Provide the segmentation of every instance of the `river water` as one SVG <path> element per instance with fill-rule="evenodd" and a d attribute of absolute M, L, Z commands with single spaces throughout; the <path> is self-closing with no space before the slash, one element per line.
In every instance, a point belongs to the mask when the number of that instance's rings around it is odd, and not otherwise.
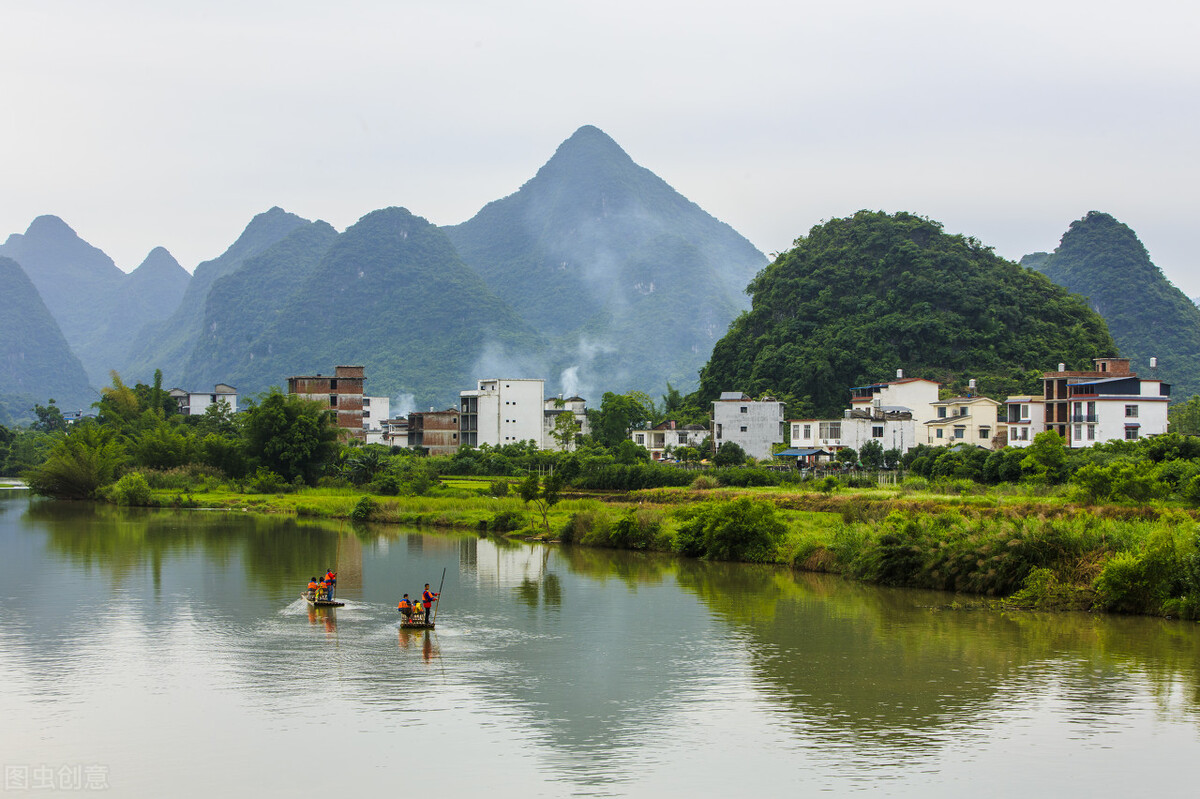
<path fill-rule="evenodd" d="M 25 492 L 0 491 L 0 750 L 5 796 L 105 792 L 115 796 L 208 797 L 334 795 L 695 797 L 728 795 L 1063 796 L 1193 795 L 1200 739 L 1200 627 L 1192 623 L 1072 614 L 1003 613 L 955 608 L 949 595 L 877 588 L 774 568 L 681 561 L 668 557 L 500 542 L 468 535 L 340 526 L 238 513 L 141 511 L 30 499 Z M 399 594 L 438 584 L 445 568 L 445 585 L 436 632 L 401 632 L 395 607 Z M 307 579 L 331 566 L 339 572 L 339 610 L 312 612 L 298 596 Z"/>

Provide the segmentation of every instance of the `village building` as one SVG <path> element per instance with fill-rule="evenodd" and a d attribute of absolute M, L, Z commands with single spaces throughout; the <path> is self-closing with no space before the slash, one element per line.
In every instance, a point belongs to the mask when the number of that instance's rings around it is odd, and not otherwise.
<path fill-rule="evenodd" d="M 367 439 L 363 427 L 363 390 L 365 379 L 363 366 L 336 366 L 334 376 L 311 375 L 288 377 L 288 392 L 319 403 L 335 412 L 337 426 L 346 436 L 362 440 Z"/>
<path fill-rule="evenodd" d="M 637 444 L 647 449 L 652 460 L 658 461 L 670 458 L 673 451 L 681 447 L 692 447 L 698 449 L 709 434 L 709 429 L 705 425 L 693 424 L 683 425 L 674 420 L 667 420 L 651 428 L 631 431 L 630 438 Z"/>
<path fill-rule="evenodd" d="M 735 442 L 750 456 L 760 460 L 771 457 L 773 445 L 785 442 L 787 432 L 784 417 L 784 403 L 768 397 L 758 401 L 752 400 L 742 392 L 722 392 L 719 399 L 713 402 L 712 423 L 712 445 L 714 453 L 724 442 Z"/>
<path fill-rule="evenodd" d="M 894 449 L 904 453 L 927 440 L 922 422 L 935 417 L 940 385 L 937 381 L 921 378 L 905 378 L 901 369 L 895 380 L 850 388 L 850 405 L 841 418 L 788 420 L 790 449 L 801 451 L 813 450 L 833 453 L 846 447 L 859 451 L 865 443 L 876 441 L 886 450 Z M 810 460 L 820 459 L 820 452 L 809 452 L 804 456 Z"/>
<path fill-rule="evenodd" d="M 1006 402 L 1007 414 L 1006 428 L 1007 432 L 1007 445 L 1011 447 L 1027 447 L 1037 434 L 1045 430 L 1045 416 L 1046 410 L 1044 398 L 1040 396 L 1024 395 L 1015 395 L 1007 398 Z"/>
<path fill-rule="evenodd" d="M 422 450 L 429 455 L 454 455 L 460 448 L 460 411 L 456 408 L 436 411 L 432 408 L 427 412 L 414 412 L 409 414 L 407 434 L 409 447 Z"/>
<path fill-rule="evenodd" d="M 590 425 L 587 417 L 586 400 L 578 395 L 563 399 L 560 394 L 558 398 L 545 398 L 543 412 L 543 426 L 541 442 L 541 450 L 571 451 L 576 448 L 579 438 L 590 433 Z M 576 427 L 575 439 L 567 443 L 565 450 L 556 436 L 558 420 L 563 414 L 570 414 Z"/>
<path fill-rule="evenodd" d="M 476 447 L 486 444 L 494 447 L 531 440 L 540 447 L 543 440 L 544 418 L 544 379 L 486 379 L 477 381 L 477 389 L 460 391 L 459 403 L 461 442 L 464 446 Z"/>
<path fill-rule="evenodd" d="M 390 398 L 378 396 L 363 396 L 362 423 L 366 443 L 383 443 L 384 426 L 390 415 Z"/>
<path fill-rule="evenodd" d="M 213 391 L 208 393 L 194 392 L 189 392 L 179 388 L 171 388 L 168 393 L 177 403 L 178 412 L 182 415 L 203 415 L 208 407 L 219 402 L 225 402 L 229 407 L 229 411 L 236 413 L 237 409 L 237 392 L 235 388 L 226 384 L 219 383 L 214 386 Z"/>
<path fill-rule="evenodd" d="M 999 413 L 1000 403 L 990 398 L 979 396 L 953 397 L 934 403 L 935 417 L 925 422 L 928 444 L 935 446 L 967 445 L 989 448 L 994 446 L 993 440 L 1000 431 Z"/>
<path fill-rule="evenodd" d="M 396 417 L 398 418 L 382 420 L 381 426 L 380 443 L 390 447 L 408 448 L 409 444 L 409 421 L 407 417 Z"/>
<path fill-rule="evenodd" d="M 1043 388 L 1045 407 L 1045 429 L 1059 433 L 1070 447 L 1079 448 L 1110 440 L 1133 440 L 1167 432 L 1167 407 L 1170 400 L 1170 385 L 1155 378 L 1143 379 L 1131 371 L 1128 358 L 1097 358 L 1095 371 L 1067 371 L 1064 364 L 1059 364 L 1059 371 L 1043 373 Z M 1157 367 L 1157 359 L 1151 358 L 1151 369 Z"/>

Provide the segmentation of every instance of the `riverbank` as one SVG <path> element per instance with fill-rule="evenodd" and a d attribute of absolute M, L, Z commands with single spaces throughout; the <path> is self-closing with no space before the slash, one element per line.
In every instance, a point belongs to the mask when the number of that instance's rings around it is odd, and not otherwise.
<path fill-rule="evenodd" d="M 156 489 L 145 504 L 238 510 L 360 522 L 474 530 L 483 533 L 616 549 L 668 551 L 717 559 L 774 562 L 809 571 L 834 573 L 881 585 L 926 588 L 978 596 L 1003 607 L 1117 612 L 1187 618 L 1200 617 L 1200 553 L 1195 510 L 1163 504 L 1084 504 L 1062 490 L 1023 486 L 942 493 L 923 483 L 878 488 L 799 491 L 793 487 L 684 489 L 665 488 L 626 492 L 569 492 L 542 515 L 492 479 L 450 478 L 420 496 L 379 496 L 351 488 L 303 488 L 287 494 L 248 494 L 216 490 L 194 493 Z"/>

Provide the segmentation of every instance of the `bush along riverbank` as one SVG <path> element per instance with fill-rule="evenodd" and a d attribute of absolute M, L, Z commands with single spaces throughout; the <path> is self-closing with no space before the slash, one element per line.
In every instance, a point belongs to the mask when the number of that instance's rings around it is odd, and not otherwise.
<path fill-rule="evenodd" d="M 1023 492 L 987 490 L 975 494 L 916 480 L 888 489 L 790 490 L 716 487 L 701 479 L 694 488 L 634 491 L 620 494 L 560 495 L 544 480 L 448 479 L 426 486 L 421 496 L 372 495 L 346 485 L 256 494 L 231 491 L 219 481 L 185 494 L 180 475 L 128 473 L 110 488 L 106 497 L 117 504 L 238 509 L 367 523 L 460 528 L 592 547 L 673 552 L 686 557 L 789 565 L 799 569 L 834 573 L 882 585 L 923 588 L 978 595 L 1003 608 L 1099 611 L 1200 619 L 1200 524 L 1183 508 L 1125 504 L 1076 506 L 1073 493 L 1033 487 Z"/>

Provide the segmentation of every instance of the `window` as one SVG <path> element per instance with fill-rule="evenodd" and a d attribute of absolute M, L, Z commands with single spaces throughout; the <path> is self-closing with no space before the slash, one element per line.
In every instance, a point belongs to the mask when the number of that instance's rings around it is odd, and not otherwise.
<path fill-rule="evenodd" d="M 748 413 L 748 409 L 747 406 L 741 406 L 740 409 L 740 413 L 744 414 Z"/>
<path fill-rule="evenodd" d="M 1082 440 L 1082 424 L 1074 424 L 1074 434 L 1073 436 L 1076 441 Z"/>
<path fill-rule="evenodd" d="M 819 438 L 824 439 L 840 439 L 841 435 L 840 430 L 840 422 L 819 422 Z"/>
<path fill-rule="evenodd" d="M 1030 405 L 1021 405 L 1019 418 L 1022 419 L 1030 419 Z"/>
<path fill-rule="evenodd" d="M 640 445 L 644 445 L 645 439 L 645 435 L 640 433 L 635 435 L 635 442 Z"/>
<path fill-rule="evenodd" d="M 1135 427 L 1125 427 L 1125 440 L 1137 440 L 1139 435 L 1139 428 Z"/>
<path fill-rule="evenodd" d="M 370 397 L 364 397 L 363 399 L 363 403 L 364 407 L 366 407 L 370 406 Z"/>
<path fill-rule="evenodd" d="M 800 425 L 794 424 L 792 427 L 792 438 L 795 439 L 800 437 Z"/>
<path fill-rule="evenodd" d="M 807 439 L 811 439 L 811 425 L 806 423 L 803 427 L 803 438 L 807 440 Z"/>
<path fill-rule="evenodd" d="M 1025 441 L 1029 441 L 1029 428 L 1023 428 L 1020 430 L 1021 436 L 1021 440 Z"/>
<path fill-rule="evenodd" d="M 337 379 L 330 379 L 329 384 L 330 390 L 333 391 L 337 389 Z"/>
<path fill-rule="evenodd" d="M 365 409 L 364 409 L 362 413 L 363 417 L 365 418 L 369 418 L 370 416 L 370 411 Z"/>
<path fill-rule="evenodd" d="M 958 411 L 958 416 L 963 416 L 967 415 L 969 410 L 967 406 L 959 406 Z"/>
<path fill-rule="evenodd" d="M 747 432 L 748 429 L 747 426 L 742 425 L 744 426 L 740 426 L 740 432 Z"/>
<path fill-rule="evenodd" d="M 991 434 L 990 427 L 983 426 L 979 428 L 979 438 L 982 440 L 990 440 Z"/>
<path fill-rule="evenodd" d="M 1125 405 L 1125 414 L 1126 418 L 1138 418 L 1138 405 Z"/>
<path fill-rule="evenodd" d="M 677 443 L 682 445 L 686 445 L 687 441 L 687 433 L 678 433 L 677 438 Z"/>
<path fill-rule="evenodd" d="M 1087 427 L 1087 440 L 1091 441 L 1095 440 L 1096 429 L 1096 425 L 1090 423 Z"/>
<path fill-rule="evenodd" d="M 937 418 L 946 418 L 946 406 L 939 406 L 937 410 Z"/>
<path fill-rule="evenodd" d="M 960 427 L 956 427 L 953 432 L 954 432 L 954 439 L 963 439 L 965 435 L 965 428 Z"/>
<path fill-rule="evenodd" d="M 329 403 L 331 407 L 338 407 L 338 395 L 332 393 L 329 397 Z"/>
<path fill-rule="evenodd" d="M 882 438 L 884 435 L 884 427 L 880 425 L 881 426 L 872 426 L 872 438 Z"/>
<path fill-rule="evenodd" d="M 936 438 L 938 439 L 942 439 L 944 431 L 940 428 L 936 430 Z"/>

